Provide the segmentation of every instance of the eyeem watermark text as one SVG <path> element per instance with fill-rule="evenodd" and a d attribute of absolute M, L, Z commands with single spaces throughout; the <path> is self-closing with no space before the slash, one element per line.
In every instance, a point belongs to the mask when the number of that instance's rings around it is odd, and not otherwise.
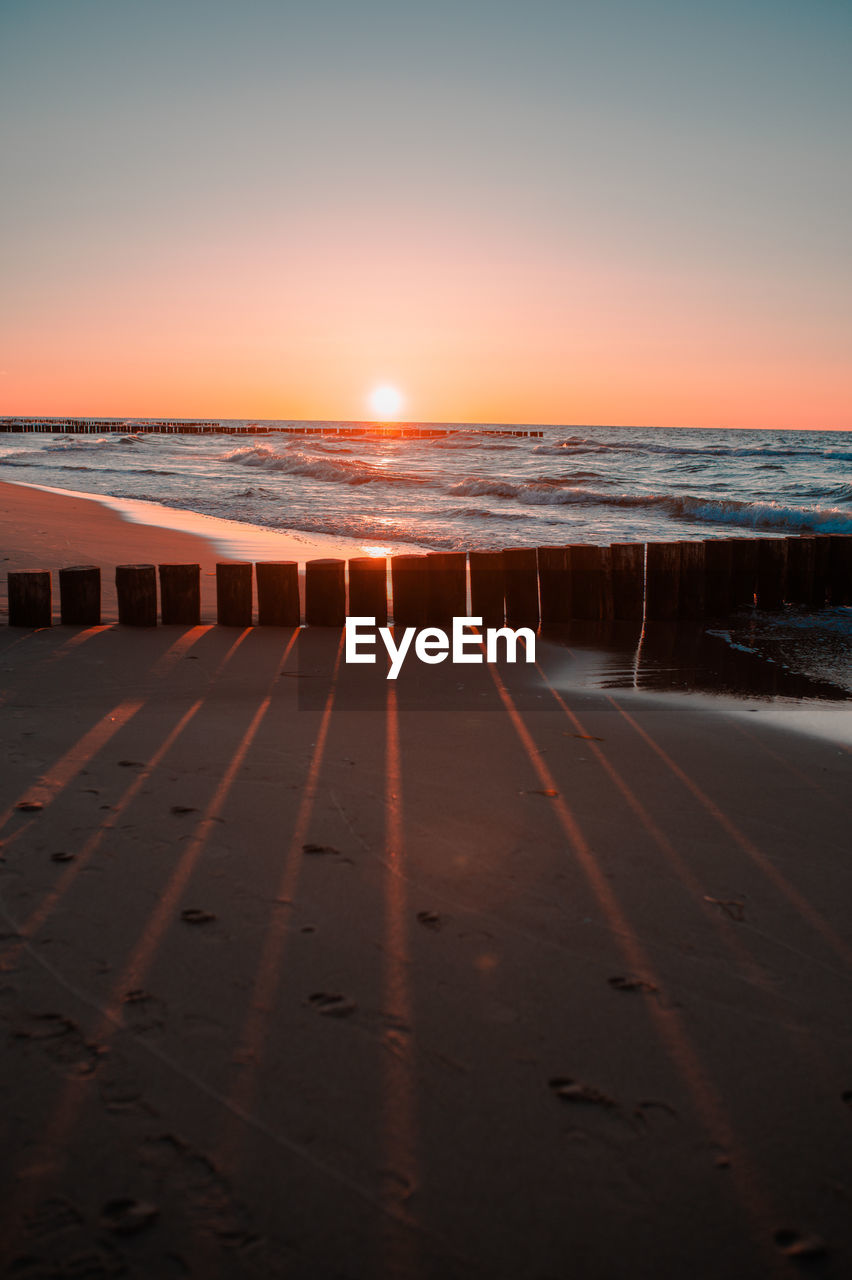
<path fill-rule="evenodd" d="M 387 679 L 396 680 L 412 648 L 416 658 L 425 664 L 434 665 L 449 659 L 454 664 L 476 664 L 496 662 L 501 655 L 510 663 L 518 662 L 519 641 L 523 641 L 520 650 L 526 663 L 535 663 L 535 632 L 529 628 L 488 628 L 482 631 L 482 617 L 457 617 L 453 619 L 451 637 L 439 627 L 405 628 L 397 642 L 391 629 L 387 627 L 376 628 L 376 617 L 346 617 L 345 630 L 345 663 L 350 664 L 376 664 L 379 638 L 383 644 L 390 661 Z"/>

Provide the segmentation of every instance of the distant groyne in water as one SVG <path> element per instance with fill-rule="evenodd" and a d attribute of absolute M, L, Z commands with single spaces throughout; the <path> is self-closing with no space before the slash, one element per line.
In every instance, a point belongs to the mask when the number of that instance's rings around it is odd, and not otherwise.
<path fill-rule="evenodd" d="M 395 439 L 428 439 L 461 434 L 522 438 L 543 438 L 543 430 L 504 428 L 481 428 L 463 426 L 426 426 L 403 423 L 361 423 L 350 425 L 273 425 L 254 421 L 238 425 L 211 420 L 134 420 L 26 417 L 0 417 L 0 433 L 85 434 L 141 434 L 238 435 L 262 436 L 277 435 L 312 436 L 383 436 Z"/>

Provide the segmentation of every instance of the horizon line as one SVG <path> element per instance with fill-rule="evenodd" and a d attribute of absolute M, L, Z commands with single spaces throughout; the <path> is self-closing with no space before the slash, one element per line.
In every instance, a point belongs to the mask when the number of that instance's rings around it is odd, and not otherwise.
<path fill-rule="evenodd" d="M 738 427 L 690 425 L 665 426 L 653 423 L 517 421 L 510 422 L 453 420 L 314 418 L 246 416 L 242 417 L 212 417 L 208 415 L 187 415 L 179 417 L 164 414 L 158 415 L 57 414 L 15 413 L 0 415 L 0 423 L 28 420 L 47 422 L 62 421 L 156 422 L 163 421 L 192 423 L 201 421 L 225 423 L 238 422 L 255 425 L 281 423 L 315 425 L 332 424 L 340 426 L 389 428 L 426 427 L 474 428 L 485 427 L 512 429 L 525 428 L 647 430 L 751 431 L 768 431 L 821 433 L 852 432 L 852 427 L 827 427 L 743 426 Z"/>

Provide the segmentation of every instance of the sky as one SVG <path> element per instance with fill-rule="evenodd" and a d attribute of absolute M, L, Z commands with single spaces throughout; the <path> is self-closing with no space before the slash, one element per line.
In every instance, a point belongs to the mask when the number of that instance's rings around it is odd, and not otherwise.
<path fill-rule="evenodd" d="M 376 385 L 396 387 L 410 420 L 852 429 L 852 6 L 848 0 L 428 0 L 303 0 L 0 0 L 0 414 L 364 419 Z"/>

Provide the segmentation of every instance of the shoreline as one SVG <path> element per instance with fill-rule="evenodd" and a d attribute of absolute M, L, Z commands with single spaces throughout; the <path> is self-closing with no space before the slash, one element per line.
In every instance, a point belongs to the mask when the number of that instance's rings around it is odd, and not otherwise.
<path fill-rule="evenodd" d="M 212 544 L 221 556 L 231 559 L 287 559 L 303 561 L 310 558 L 327 556 L 343 558 L 373 554 L 400 554 L 424 548 L 412 543 L 381 544 L 376 540 L 360 540 L 339 535 L 273 528 L 215 516 L 144 499 L 123 498 L 38 484 L 31 482 L 2 480 L 0 484 L 0 503 L 4 485 L 37 490 L 54 495 L 99 503 L 116 513 L 127 523 L 172 531 L 202 539 Z"/>
<path fill-rule="evenodd" d="M 88 494 L 21 482 L 0 481 L 0 517 L 6 554 L 1 563 L 3 569 L 58 568 L 81 563 L 99 564 L 102 570 L 103 622 L 108 625 L 118 621 L 113 568 L 120 563 L 200 563 L 203 623 L 216 618 L 215 563 L 223 559 L 309 559 L 312 554 L 345 557 L 366 553 L 372 544 L 350 543 L 338 538 L 270 530 L 143 501 Z M 640 633 L 631 623 L 605 627 L 579 623 L 563 635 L 551 634 L 540 637 L 568 690 L 634 690 L 640 698 L 663 697 L 676 706 L 685 702 L 704 705 L 709 714 L 745 715 L 744 703 L 751 703 L 750 713 L 795 732 L 817 735 L 845 747 L 852 743 L 852 700 L 845 690 L 790 671 L 708 634 L 702 626 L 652 624 Z M 5 622 L 7 581 L 5 572 L 0 575 L 0 626 Z M 400 553 L 409 547 L 398 544 L 378 550 Z M 54 619 L 58 623 L 58 600 L 54 598 Z"/>
<path fill-rule="evenodd" d="M 215 619 L 215 565 L 217 561 L 266 559 L 297 560 L 303 566 L 305 559 L 330 557 L 347 558 L 356 555 L 385 554 L 391 549 L 372 542 L 358 542 L 333 536 L 269 530 L 140 500 L 123 499 L 6 480 L 0 482 L 0 526 L 3 530 L 4 555 L 0 564 L 0 611 L 6 615 L 8 571 L 46 568 L 54 571 L 70 565 L 97 564 L 102 570 L 103 620 L 109 623 L 118 620 L 113 576 L 116 565 L 127 563 L 200 563 L 203 619 Z M 398 544 L 400 554 L 412 544 Z"/>

